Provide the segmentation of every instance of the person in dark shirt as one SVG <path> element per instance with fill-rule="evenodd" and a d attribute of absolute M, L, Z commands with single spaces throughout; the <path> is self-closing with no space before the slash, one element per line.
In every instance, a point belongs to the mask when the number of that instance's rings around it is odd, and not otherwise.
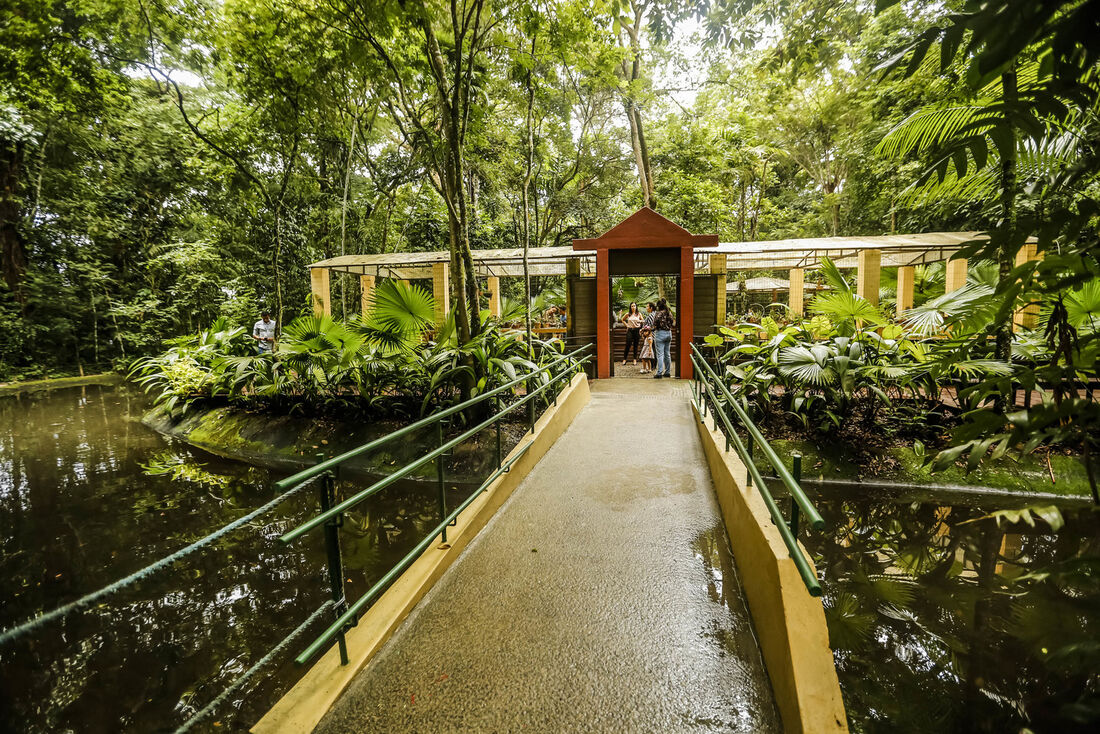
<path fill-rule="evenodd" d="M 657 367 L 654 379 L 671 378 L 671 354 L 670 349 L 674 322 L 666 301 L 664 298 L 658 300 L 653 320 L 654 341 L 656 349 Z"/>

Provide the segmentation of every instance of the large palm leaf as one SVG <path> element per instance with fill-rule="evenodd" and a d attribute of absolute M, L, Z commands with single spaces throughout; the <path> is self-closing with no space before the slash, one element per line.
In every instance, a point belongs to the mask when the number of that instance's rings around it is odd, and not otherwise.
<path fill-rule="evenodd" d="M 931 335 L 941 333 L 950 325 L 966 330 L 976 330 L 992 321 L 999 308 L 999 299 L 995 298 L 995 287 L 984 283 L 969 283 L 961 288 L 932 299 L 901 314 L 905 326 L 917 335 Z"/>
<path fill-rule="evenodd" d="M 1084 331 L 1093 332 L 1100 329 L 1100 279 L 1093 279 L 1080 288 L 1069 292 L 1064 299 L 1068 322 L 1074 327 Z"/>
<path fill-rule="evenodd" d="M 835 324 L 854 324 L 857 320 L 872 324 L 883 324 L 884 318 L 881 312 L 874 304 L 850 291 L 833 290 L 828 292 L 817 294 L 810 305 L 810 309 L 813 313 L 827 317 Z"/>
<path fill-rule="evenodd" d="M 436 303 L 434 297 L 424 289 L 416 285 L 391 279 L 386 281 L 374 291 L 371 306 L 371 319 L 378 327 L 403 335 L 422 333 L 434 326 Z"/>

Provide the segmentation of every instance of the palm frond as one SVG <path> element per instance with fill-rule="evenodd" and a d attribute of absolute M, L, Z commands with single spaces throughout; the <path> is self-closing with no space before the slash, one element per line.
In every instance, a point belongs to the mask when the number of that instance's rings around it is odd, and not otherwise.
<path fill-rule="evenodd" d="M 875 149 L 876 154 L 887 158 L 900 159 L 912 154 L 938 150 L 951 143 L 957 143 L 959 134 L 964 131 L 971 135 L 979 134 L 995 125 L 998 120 L 996 111 L 991 109 L 992 101 L 986 100 L 974 104 L 918 110 L 900 122 L 886 134 Z"/>
<path fill-rule="evenodd" d="M 424 289 L 419 286 L 391 279 L 386 281 L 374 291 L 371 307 L 371 315 L 379 327 L 404 334 L 421 333 L 434 325 L 436 303 L 434 297 Z"/>

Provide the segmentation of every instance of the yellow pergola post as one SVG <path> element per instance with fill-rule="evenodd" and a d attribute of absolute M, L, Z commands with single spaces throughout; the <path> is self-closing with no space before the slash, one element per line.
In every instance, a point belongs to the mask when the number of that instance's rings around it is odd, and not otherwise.
<path fill-rule="evenodd" d="M 435 317 L 437 326 L 443 324 L 450 309 L 450 287 L 449 262 L 438 262 L 433 264 L 432 269 L 433 291 L 435 302 Z"/>
<path fill-rule="evenodd" d="M 789 307 L 791 312 L 799 316 L 804 316 L 804 291 L 805 285 L 804 278 L 805 276 L 803 268 L 795 268 L 790 270 L 788 275 L 789 285 Z"/>
<path fill-rule="evenodd" d="M 314 314 L 319 315 L 331 315 L 331 304 L 330 275 L 328 268 L 310 268 L 312 305 Z"/>
<path fill-rule="evenodd" d="M 897 289 L 896 310 L 898 315 L 907 310 L 912 309 L 914 301 L 915 279 L 915 268 L 912 266 L 899 266 L 897 273 Z"/>
<path fill-rule="evenodd" d="M 859 250 L 857 262 L 857 294 L 874 305 L 878 305 L 881 276 L 881 250 L 874 249 Z"/>
<path fill-rule="evenodd" d="M 950 259 L 945 263 L 946 267 L 946 271 L 945 292 L 949 293 L 959 289 L 966 285 L 967 275 L 968 261 L 964 258 Z"/>
<path fill-rule="evenodd" d="M 717 275 L 716 282 L 716 323 L 723 326 L 726 322 L 726 316 L 727 312 L 726 305 L 727 267 L 727 255 L 724 253 L 718 253 L 709 255 L 709 266 L 711 274 Z"/>
<path fill-rule="evenodd" d="M 371 275 L 360 275 L 361 299 L 361 314 L 366 315 L 370 309 L 373 299 L 373 295 L 376 284 L 376 277 Z"/>
<path fill-rule="evenodd" d="M 488 292 L 488 305 L 490 316 L 495 317 L 499 317 L 501 312 L 500 285 L 500 278 L 496 276 L 491 276 L 487 278 Z"/>
<path fill-rule="evenodd" d="M 567 321 L 566 326 L 568 334 L 572 334 L 574 321 L 574 306 L 572 296 L 572 289 L 570 285 L 570 278 L 577 277 L 581 277 L 581 260 L 576 258 L 571 258 L 566 261 L 566 299 Z"/>
<path fill-rule="evenodd" d="M 1030 303 L 1018 309 L 1014 314 L 1013 319 L 1014 328 L 1018 330 L 1022 328 L 1033 329 L 1038 326 L 1039 312 L 1039 303 Z M 1042 256 L 1037 250 L 1037 243 L 1026 243 L 1017 254 L 1015 263 L 1017 267 L 1022 265 L 1032 260 L 1039 260 Z"/>

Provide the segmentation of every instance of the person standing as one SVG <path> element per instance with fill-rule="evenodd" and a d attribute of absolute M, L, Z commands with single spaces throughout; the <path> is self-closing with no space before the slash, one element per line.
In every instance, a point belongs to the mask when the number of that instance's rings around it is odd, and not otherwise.
<path fill-rule="evenodd" d="M 625 347 L 621 364 L 625 365 L 632 346 L 634 350 L 634 364 L 637 364 L 641 328 L 643 324 L 643 319 L 640 313 L 636 302 L 631 302 L 628 313 L 621 319 L 627 328 L 627 334 Z"/>
<path fill-rule="evenodd" d="M 646 312 L 644 320 L 644 327 L 649 328 L 652 332 L 654 319 L 656 314 L 656 307 L 654 302 L 648 302 L 646 308 Z"/>
<path fill-rule="evenodd" d="M 657 367 L 653 379 L 671 378 L 671 355 L 670 351 L 673 325 L 673 319 L 668 307 L 666 299 L 658 299 L 653 323 L 654 339 L 656 349 Z"/>
<path fill-rule="evenodd" d="M 642 348 L 639 357 L 642 360 L 643 364 L 640 374 L 648 374 L 652 369 L 654 358 L 654 338 L 651 329 L 647 326 L 642 327 Z"/>
<path fill-rule="evenodd" d="M 261 319 L 255 323 L 253 328 L 252 337 L 257 342 L 256 349 L 256 354 L 272 353 L 276 332 L 276 323 L 271 319 L 271 315 L 269 311 L 263 311 L 261 315 Z"/>

